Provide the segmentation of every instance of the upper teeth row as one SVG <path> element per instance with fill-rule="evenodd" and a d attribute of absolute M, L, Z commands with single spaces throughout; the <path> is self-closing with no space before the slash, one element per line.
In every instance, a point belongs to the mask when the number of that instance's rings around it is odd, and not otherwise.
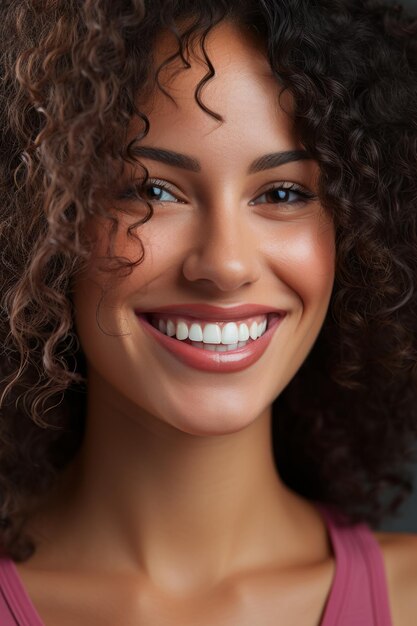
<path fill-rule="evenodd" d="M 260 323 L 253 321 L 249 326 L 245 323 L 240 323 L 228 322 L 222 328 L 218 325 L 214 323 L 205 324 L 203 329 L 201 324 L 197 323 L 188 324 L 184 321 L 179 321 L 175 323 L 171 320 L 164 321 L 161 318 L 158 322 L 158 327 L 160 331 L 169 336 L 175 336 L 180 340 L 190 339 L 192 341 L 215 344 L 223 344 L 228 345 L 237 343 L 239 341 L 246 341 L 250 338 L 254 340 L 260 337 L 265 332 L 267 325 L 267 319 Z"/>

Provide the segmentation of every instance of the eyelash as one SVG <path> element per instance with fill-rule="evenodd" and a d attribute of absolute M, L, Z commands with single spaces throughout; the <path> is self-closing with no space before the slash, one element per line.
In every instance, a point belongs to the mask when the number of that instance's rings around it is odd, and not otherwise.
<path fill-rule="evenodd" d="M 293 205 L 300 204 L 304 204 L 310 200 L 318 197 L 316 195 L 306 190 L 296 183 L 293 183 L 289 186 L 274 184 L 255 198 L 256 199 L 276 190 L 289 191 L 297 192 L 301 199 L 291 202 L 285 202 L 260 203 L 263 204 L 288 204 Z M 155 188 L 159 188 L 164 190 L 175 196 L 169 184 L 162 180 L 158 179 L 149 179 L 143 189 L 145 190 Z M 125 189 L 119 197 L 119 199 L 137 199 L 135 188 L 136 187 L 132 186 Z M 173 201 L 167 201 L 149 200 L 149 202 L 160 203 Z M 180 201 L 177 197 L 178 203 L 184 203 L 184 201 Z M 250 202 L 253 206 L 254 201 Z"/>

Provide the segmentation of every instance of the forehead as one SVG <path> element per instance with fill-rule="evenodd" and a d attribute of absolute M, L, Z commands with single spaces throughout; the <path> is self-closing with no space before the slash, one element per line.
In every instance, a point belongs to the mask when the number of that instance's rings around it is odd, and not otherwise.
<path fill-rule="evenodd" d="M 206 52 L 213 67 L 213 75 L 203 86 L 200 93 L 201 102 L 209 109 L 222 116 L 225 123 L 220 123 L 201 108 L 196 100 L 196 90 L 199 84 L 208 74 L 209 68 L 199 47 L 199 40 L 191 42 L 188 58 L 191 68 L 185 69 L 179 57 L 162 68 L 158 75 L 160 84 L 172 96 L 173 101 L 157 87 L 144 99 L 139 102 L 139 107 L 147 116 L 150 122 L 150 131 L 146 140 L 162 144 L 167 148 L 178 149 L 179 144 L 193 144 L 196 150 L 200 144 L 220 150 L 226 149 L 230 156 L 241 154 L 243 148 L 257 151 L 261 141 L 263 152 L 277 148 L 277 141 L 281 149 L 302 148 L 294 133 L 292 125 L 292 96 L 288 91 L 283 94 L 279 104 L 280 85 L 273 75 L 261 43 L 252 34 L 229 22 L 223 22 L 210 31 L 205 43 Z M 154 65 L 156 69 L 177 50 L 178 46 L 172 33 L 165 30 L 156 41 Z"/>

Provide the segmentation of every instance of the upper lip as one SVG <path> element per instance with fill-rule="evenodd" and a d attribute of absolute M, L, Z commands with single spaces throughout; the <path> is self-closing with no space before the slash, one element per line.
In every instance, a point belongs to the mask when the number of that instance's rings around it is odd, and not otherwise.
<path fill-rule="evenodd" d="M 275 313 L 279 315 L 286 315 L 286 310 L 276 308 L 270 305 L 252 304 L 244 304 L 228 307 L 222 307 L 201 303 L 183 303 L 183 304 L 163 306 L 146 310 L 140 309 L 135 309 L 135 313 L 159 313 L 181 315 L 199 318 L 218 320 L 237 320 L 242 318 L 271 313 Z"/>

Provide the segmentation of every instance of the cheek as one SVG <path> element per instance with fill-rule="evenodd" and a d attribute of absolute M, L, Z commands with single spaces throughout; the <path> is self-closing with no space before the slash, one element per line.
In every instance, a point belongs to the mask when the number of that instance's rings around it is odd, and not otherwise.
<path fill-rule="evenodd" d="M 335 268 L 335 235 L 332 220 L 321 217 L 304 223 L 285 224 L 277 235 L 274 245 L 269 238 L 268 258 L 273 258 L 274 272 L 301 301 L 303 309 L 315 309 L 321 312 L 327 308 L 334 282 Z"/>
<path fill-rule="evenodd" d="M 126 263 L 134 263 L 144 257 L 141 261 L 129 271 L 125 270 L 118 272 L 114 263 L 108 257 L 110 227 L 105 223 L 97 223 L 95 233 L 95 245 L 87 269 L 73 284 L 73 299 L 75 310 L 75 324 L 79 334 L 86 344 L 104 340 L 103 334 L 118 334 L 130 332 L 129 309 L 138 305 L 150 290 L 158 289 L 159 284 L 166 281 L 168 276 L 172 277 L 175 266 L 174 256 L 179 253 L 179 247 L 172 245 L 172 232 L 168 229 L 162 229 L 150 224 L 140 227 L 129 236 L 128 229 L 137 220 L 121 216 L 118 229 L 112 240 L 112 258 L 120 258 Z"/>

